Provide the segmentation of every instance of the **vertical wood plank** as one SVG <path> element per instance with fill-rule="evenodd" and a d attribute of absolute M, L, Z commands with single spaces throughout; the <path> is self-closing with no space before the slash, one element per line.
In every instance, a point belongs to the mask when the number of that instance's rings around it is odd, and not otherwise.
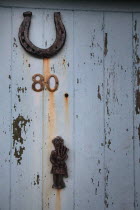
<path fill-rule="evenodd" d="M 75 153 L 75 209 L 78 210 L 84 209 L 88 210 L 97 209 L 104 209 L 104 149 L 103 145 L 104 139 L 104 124 L 103 122 L 104 116 L 103 82 L 103 29 L 102 31 L 103 23 L 103 14 L 94 12 L 75 12 L 74 19 L 74 62 L 75 84 Z"/>
<path fill-rule="evenodd" d="M 11 17 L 11 9 L 0 9 L 0 23 L 2 27 L 0 43 L 1 73 L 0 107 L 2 111 L 0 117 L 0 130 L 2 142 L 0 156 L 1 160 L 0 183 L 0 209 L 23 210 L 52 210 L 93 209 L 114 209 L 119 210 L 134 209 L 134 194 L 135 196 L 135 210 L 139 209 L 140 192 L 139 171 L 140 154 L 139 150 L 140 130 L 139 116 L 140 108 L 139 100 L 140 70 L 139 46 L 140 14 L 134 14 L 132 23 L 132 15 L 128 13 L 104 13 L 104 30 L 103 26 L 103 14 L 99 12 L 74 12 L 74 20 L 72 11 L 61 11 L 63 21 L 66 27 L 67 37 L 65 46 L 58 55 L 50 59 L 38 59 L 31 56 L 22 49 L 18 39 L 18 29 L 23 19 L 22 14 L 27 9 L 13 9 Z M 50 157 L 51 150 L 53 150 L 52 139 L 58 135 L 63 137 L 66 145 L 69 149 L 69 158 L 67 162 L 69 178 L 65 179 L 66 189 L 59 191 L 52 189 L 52 181 Z M 47 47 L 52 44 L 55 39 L 55 30 L 53 16 L 54 11 L 32 9 L 33 14 L 30 32 L 31 40 L 40 47 Z M 32 76 L 37 73 L 43 74 L 46 78 L 51 74 L 55 74 L 59 80 L 59 88 L 54 94 L 47 91 L 37 93 L 32 90 Z M 135 86 L 133 88 L 132 47 L 132 35 L 133 39 Z M 133 143 L 133 119 L 134 121 L 134 146 Z M 12 44 L 12 65 L 11 62 L 11 42 Z M 12 127 L 12 143 L 11 140 L 11 125 Z M 104 162 L 105 164 L 105 180 L 104 177 Z M 135 103 L 135 111 L 133 105 L 133 99 Z M 10 155 L 11 157 L 11 169 L 10 166 Z M 104 180 L 105 182 L 105 193 L 104 190 Z M 65 97 L 66 92 L 69 96 Z M 135 160 L 135 166 L 132 165 Z"/>
<path fill-rule="evenodd" d="M 48 75 L 53 74 L 57 76 L 59 81 L 59 87 L 57 91 L 53 93 L 48 91 L 49 90 L 44 91 L 44 106 L 43 110 L 44 120 L 44 132 L 43 155 L 43 210 L 53 210 L 51 209 L 58 210 L 73 209 L 73 153 L 74 153 L 73 124 L 73 70 L 73 12 L 69 11 L 61 11 L 62 20 L 66 28 L 67 35 L 66 42 L 62 50 L 57 55 L 52 58 L 48 59 L 44 59 L 44 77 L 48 79 Z M 57 136 L 61 136 L 64 140 L 65 145 L 69 148 L 68 158 L 67 163 L 69 178 L 64 180 L 66 185 L 66 189 L 60 190 L 52 189 L 53 180 L 52 178 L 52 174 L 50 174 L 51 169 L 50 156 L 51 152 L 54 148 L 52 143 L 52 139 Z M 47 44 L 43 47 L 48 47 L 52 44 L 55 39 L 55 29 L 53 17 L 54 11 L 48 10 L 50 11 L 45 10 L 44 17 L 44 43 Z M 65 93 L 68 93 L 69 97 L 67 98 L 65 97 Z"/>
<path fill-rule="evenodd" d="M 133 37 L 134 55 L 134 74 L 135 78 L 134 95 L 134 105 L 135 103 L 134 110 L 134 139 L 135 157 L 135 209 L 138 210 L 140 207 L 140 182 L 139 178 L 140 170 L 140 49 L 139 45 L 140 33 L 140 14 L 134 14 L 133 17 Z"/>
<path fill-rule="evenodd" d="M 37 73 L 42 73 L 43 63 L 41 59 L 34 58 L 27 53 L 25 51 L 21 46 L 18 39 L 18 33 L 19 27 L 23 19 L 23 12 L 28 11 L 28 9 L 13 9 L 13 33 L 12 42 L 13 46 L 12 75 L 12 110 L 13 140 L 12 144 L 13 150 L 12 149 L 11 182 L 11 210 L 30 210 L 42 210 L 42 143 L 42 92 L 40 93 L 34 92 L 32 89 L 32 76 Z M 30 31 L 30 37 L 33 42 L 40 47 L 42 47 L 43 33 L 43 23 L 42 10 L 31 10 L 33 13 L 31 26 Z"/>
<path fill-rule="evenodd" d="M 133 151 L 133 80 L 132 57 L 132 15 L 128 13 L 129 14 L 119 13 L 105 13 L 104 21 L 105 25 L 104 32 L 104 49 L 105 81 L 105 149 L 105 205 L 106 209 L 115 210 L 130 209 L 134 209 L 134 184 Z"/>
<path fill-rule="evenodd" d="M 0 71 L 0 86 L 1 84 L 0 93 L 0 111 L 1 109 L 0 118 L 0 138 L 1 142 L 0 149 L 0 209 L 3 210 L 8 210 L 9 208 L 10 194 L 10 165 L 11 135 L 11 9 L 8 9 L 0 8 L 0 25 L 1 29 L 0 42 L 0 66 L 1 64 Z"/>

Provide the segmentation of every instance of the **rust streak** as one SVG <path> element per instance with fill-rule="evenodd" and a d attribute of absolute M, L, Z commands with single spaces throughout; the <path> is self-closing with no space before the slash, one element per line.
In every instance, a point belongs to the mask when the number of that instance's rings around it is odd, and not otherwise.
<path fill-rule="evenodd" d="M 48 59 L 44 59 L 43 62 L 44 76 L 45 81 L 50 74 L 51 74 L 50 71 L 50 60 Z"/>
<path fill-rule="evenodd" d="M 47 120 L 45 126 L 47 126 L 47 128 L 44 127 L 44 131 L 47 130 L 47 135 L 45 141 L 46 146 L 44 152 L 44 158 L 45 156 L 44 163 L 43 163 L 45 168 L 45 174 L 44 187 L 43 185 L 44 191 L 44 209 L 48 209 L 51 208 L 50 205 L 51 199 L 53 199 L 54 193 L 54 189 L 52 189 L 52 175 L 50 174 L 51 168 L 50 156 L 51 152 L 53 149 L 52 139 L 56 136 L 56 117 L 55 98 L 55 93 L 53 92 L 48 91 L 44 91 L 44 111 L 46 114 Z M 46 80 L 50 75 L 51 74 L 50 70 L 50 60 L 48 59 L 44 59 L 43 61 L 44 79 Z M 46 150 L 47 148 L 47 152 Z"/>
<path fill-rule="evenodd" d="M 55 129 L 56 117 L 55 102 L 54 92 L 49 92 L 48 103 L 48 136 L 51 141 L 53 137 L 54 138 L 56 127 Z M 49 59 L 44 59 L 44 76 L 45 80 L 49 77 L 51 73 L 50 72 L 50 63 Z M 51 144 L 52 145 L 52 141 Z M 50 147 L 52 148 L 52 146 Z"/>
<path fill-rule="evenodd" d="M 56 117 L 55 102 L 54 93 L 52 92 L 49 93 L 49 97 L 48 112 L 48 130 L 49 138 L 51 141 L 53 137 L 54 139 L 55 135 L 56 131 L 55 133 L 56 127 L 55 129 Z M 52 142 L 51 143 L 52 145 Z"/>
<path fill-rule="evenodd" d="M 68 124 L 69 124 L 69 95 L 67 93 L 64 95 L 64 99 L 65 107 L 64 105 L 65 109 L 65 123 Z"/>
<path fill-rule="evenodd" d="M 61 190 L 57 190 L 56 195 L 56 201 L 55 210 L 61 210 Z"/>

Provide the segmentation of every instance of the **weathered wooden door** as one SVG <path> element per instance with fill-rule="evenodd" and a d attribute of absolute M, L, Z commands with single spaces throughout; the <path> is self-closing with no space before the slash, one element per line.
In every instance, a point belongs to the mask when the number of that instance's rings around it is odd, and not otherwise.
<path fill-rule="evenodd" d="M 139 90 L 140 80 L 140 49 L 139 45 L 140 23 L 140 13 L 100 11 L 85 11 L 81 9 L 61 8 L 58 3 L 56 7 L 50 7 L 45 3 L 24 3 L 20 4 L 13 1 L 13 5 L 0 1 L 0 117 L 0 210 L 7 210 L 94 210 L 101 210 L 105 209 L 114 210 L 140 210 L 140 149 L 139 145 L 140 133 L 139 115 L 140 111 L 140 94 Z M 33 43 L 42 48 L 50 46 L 55 39 L 55 29 L 53 15 L 55 11 L 60 11 L 67 34 L 66 42 L 62 50 L 52 58 L 43 60 L 32 56 L 25 51 L 19 43 L 18 32 L 25 11 L 32 11 L 33 15 L 30 30 L 30 37 Z M 65 144 L 69 149 L 69 157 L 67 163 L 69 176 L 65 181 L 67 187 L 63 190 L 52 189 L 52 182 L 50 154 L 53 149 L 52 140 L 57 135 L 64 137 Z M 32 76 L 38 73 L 46 77 L 51 74 L 57 75 L 59 82 L 59 87 L 57 91 L 52 93 L 47 90 L 36 92 L 32 90 Z"/>

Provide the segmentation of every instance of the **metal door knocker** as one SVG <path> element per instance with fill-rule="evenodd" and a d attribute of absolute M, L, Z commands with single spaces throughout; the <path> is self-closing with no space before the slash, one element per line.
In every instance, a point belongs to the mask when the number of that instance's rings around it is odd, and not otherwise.
<path fill-rule="evenodd" d="M 68 148 L 65 146 L 64 145 L 64 141 L 59 135 L 52 140 L 52 142 L 55 148 L 56 149 L 52 151 L 50 156 L 50 160 L 52 164 L 52 167 L 51 172 L 53 175 L 53 183 L 52 188 L 58 189 L 62 189 L 65 188 L 65 184 L 63 178 L 63 177 L 67 178 L 68 177 L 67 166 L 65 162 L 66 161 L 68 157 L 67 152 L 68 152 Z"/>
<path fill-rule="evenodd" d="M 24 19 L 20 26 L 19 30 L 19 34 L 18 34 L 20 42 L 22 46 L 26 51 L 34 56 L 38 57 L 39 58 L 49 58 L 53 56 L 59 52 L 64 45 L 66 38 L 66 32 L 65 28 L 61 19 L 61 15 L 60 12 L 55 12 L 54 15 L 54 19 L 56 31 L 56 38 L 54 42 L 49 48 L 45 49 L 40 48 L 36 46 L 30 41 L 29 36 L 29 31 L 31 20 L 32 12 L 28 11 L 23 13 Z"/>

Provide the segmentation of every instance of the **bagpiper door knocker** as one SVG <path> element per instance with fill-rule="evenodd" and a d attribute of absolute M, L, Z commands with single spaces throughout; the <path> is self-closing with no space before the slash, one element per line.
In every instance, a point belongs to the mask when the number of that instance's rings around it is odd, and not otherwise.
<path fill-rule="evenodd" d="M 64 145 L 64 140 L 60 137 L 58 136 L 52 140 L 52 142 L 55 148 L 56 149 L 52 151 L 50 156 L 50 160 L 52 164 L 52 168 L 51 172 L 53 175 L 53 186 L 51 187 L 58 189 L 63 189 L 65 186 L 64 179 L 63 181 L 64 176 L 66 178 L 68 177 L 67 166 L 65 162 L 66 161 L 68 157 L 67 152 L 68 152 L 68 148 L 65 146 Z"/>

